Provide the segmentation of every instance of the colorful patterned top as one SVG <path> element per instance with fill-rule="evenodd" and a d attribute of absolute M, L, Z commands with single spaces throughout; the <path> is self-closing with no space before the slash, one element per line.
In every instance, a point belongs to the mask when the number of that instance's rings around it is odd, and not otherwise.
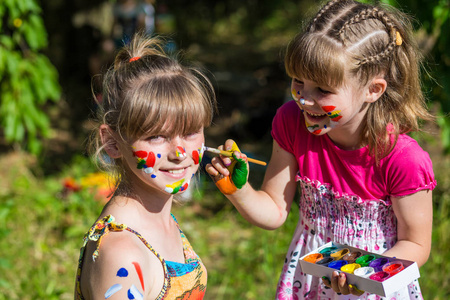
<path fill-rule="evenodd" d="M 165 277 L 163 286 L 156 300 L 164 299 L 171 300 L 180 299 L 187 300 L 192 299 L 199 300 L 203 299 L 206 290 L 207 278 L 207 272 L 205 267 L 198 256 L 194 251 L 184 233 L 180 228 L 176 219 L 172 214 L 172 216 L 177 224 L 182 240 L 185 259 L 185 263 L 167 261 L 159 255 L 147 241 L 137 232 L 123 224 L 116 224 L 113 216 L 109 215 L 93 225 L 84 238 L 83 246 L 81 247 L 77 273 L 75 293 L 75 300 L 84 300 L 81 290 L 80 284 L 82 264 L 83 263 L 85 247 L 89 241 L 96 241 L 97 245 L 92 257 L 94 261 L 99 255 L 100 246 L 102 238 L 111 231 L 121 231 L 126 230 L 136 235 L 160 261 L 163 267 Z"/>
<path fill-rule="evenodd" d="M 421 190 L 433 190 L 436 185 L 429 155 L 411 138 L 401 134 L 391 153 L 376 164 L 367 147 L 351 151 L 338 148 L 327 135 L 317 136 L 308 132 L 303 115 L 294 100 L 282 105 L 278 111 L 273 122 L 272 136 L 281 148 L 295 156 L 298 164 L 298 174 L 296 178 L 300 188 L 299 219 L 291 244 L 287 253 L 277 289 L 276 299 L 290 300 L 307 299 L 360 299 L 369 300 L 382 299 L 377 295 L 366 293 L 360 296 L 339 295 L 324 285 L 320 278 L 303 273 L 298 261 L 300 257 L 331 241 L 352 246 L 368 251 L 381 254 L 395 245 L 397 238 L 397 220 L 392 207 L 391 197 L 410 195 Z M 423 299 L 417 280 L 385 299 Z"/>

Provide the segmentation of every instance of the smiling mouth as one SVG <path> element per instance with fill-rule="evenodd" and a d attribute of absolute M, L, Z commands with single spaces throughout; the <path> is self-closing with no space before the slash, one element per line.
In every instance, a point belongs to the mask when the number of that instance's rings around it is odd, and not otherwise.
<path fill-rule="evenodd" d="M 172 174 L 181 174 L 186 170 L 184 169 L 179 169 L 175 170 L 168 170 L 166 171 Z"/>
<path fill-rule="evenodd" d="M 325 117 L 327 117 L 327 114 L 326 113 L 320 114 L 313 113 L 306 111 L 305 111 L 307 116 L 308 116 L 309 119 L 314 120 L 316 121 L 321 120 Z"/>

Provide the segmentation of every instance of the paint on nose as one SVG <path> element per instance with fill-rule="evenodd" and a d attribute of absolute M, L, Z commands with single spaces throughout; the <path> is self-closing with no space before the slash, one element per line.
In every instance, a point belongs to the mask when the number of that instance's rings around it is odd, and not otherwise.
<path fill-rule="evenodd" d="M 184 148 L 180 146 L 177 146 L 176 152 L 176 156 L 179 157 L 186 157 L 186 152 Z"/>

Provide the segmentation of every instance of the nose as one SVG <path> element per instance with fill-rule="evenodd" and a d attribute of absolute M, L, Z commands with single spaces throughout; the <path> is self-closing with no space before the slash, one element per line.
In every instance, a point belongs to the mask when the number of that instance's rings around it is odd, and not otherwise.
<path fill-rule="evenodd" d="M 308 106 L 310 106 L 314 105 L 315 101 L 313 96 L 312 93 L 309 92 L 304 89 L 301 93 L 301 96 L 299 100 L 300 104 Z"/>
<path fill-rule="evenodd" d="M 175 138 L 171 140 L 168 156 L 169 159 L 174 160 L 182 161 L 187 157 L 186 150 L 180 138 Z"/>

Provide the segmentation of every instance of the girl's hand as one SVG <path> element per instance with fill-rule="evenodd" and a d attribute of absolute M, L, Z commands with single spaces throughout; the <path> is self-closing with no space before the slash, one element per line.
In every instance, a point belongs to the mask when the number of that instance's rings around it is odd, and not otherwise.
<path fill-rule="evenodd" d="M 219 149 L 222 150 L 225 148 L 225 151 L 233 151 L 232 157 L 221 156 L 212 158 L 211 164 L 207 164 L 205 168 L 212 178 L 219 189 L 223 194 L 229 195 L 235 193 L 237 190 L 242 188 L 247 182 L 249 172 L 249 168 L 246 155 L 240 152 L 239 148 L 233 140 L 227 140 L 224 147 L 220 145 Z"/>
<path fill-rule="evenodd" d="M 324 284 L 328 287 L 333 289 L 336 293 L 346 295 L 350 294 L 358 296 L 362 295 L 365 292 L 360 290 L 355 286 L 347 283 L 347 279 L 345 273 L 341 272 L 341 273 L 334 271 L 332 275 L 331 281 L 326 277 L 322 277 L 322 280 Z"/>

